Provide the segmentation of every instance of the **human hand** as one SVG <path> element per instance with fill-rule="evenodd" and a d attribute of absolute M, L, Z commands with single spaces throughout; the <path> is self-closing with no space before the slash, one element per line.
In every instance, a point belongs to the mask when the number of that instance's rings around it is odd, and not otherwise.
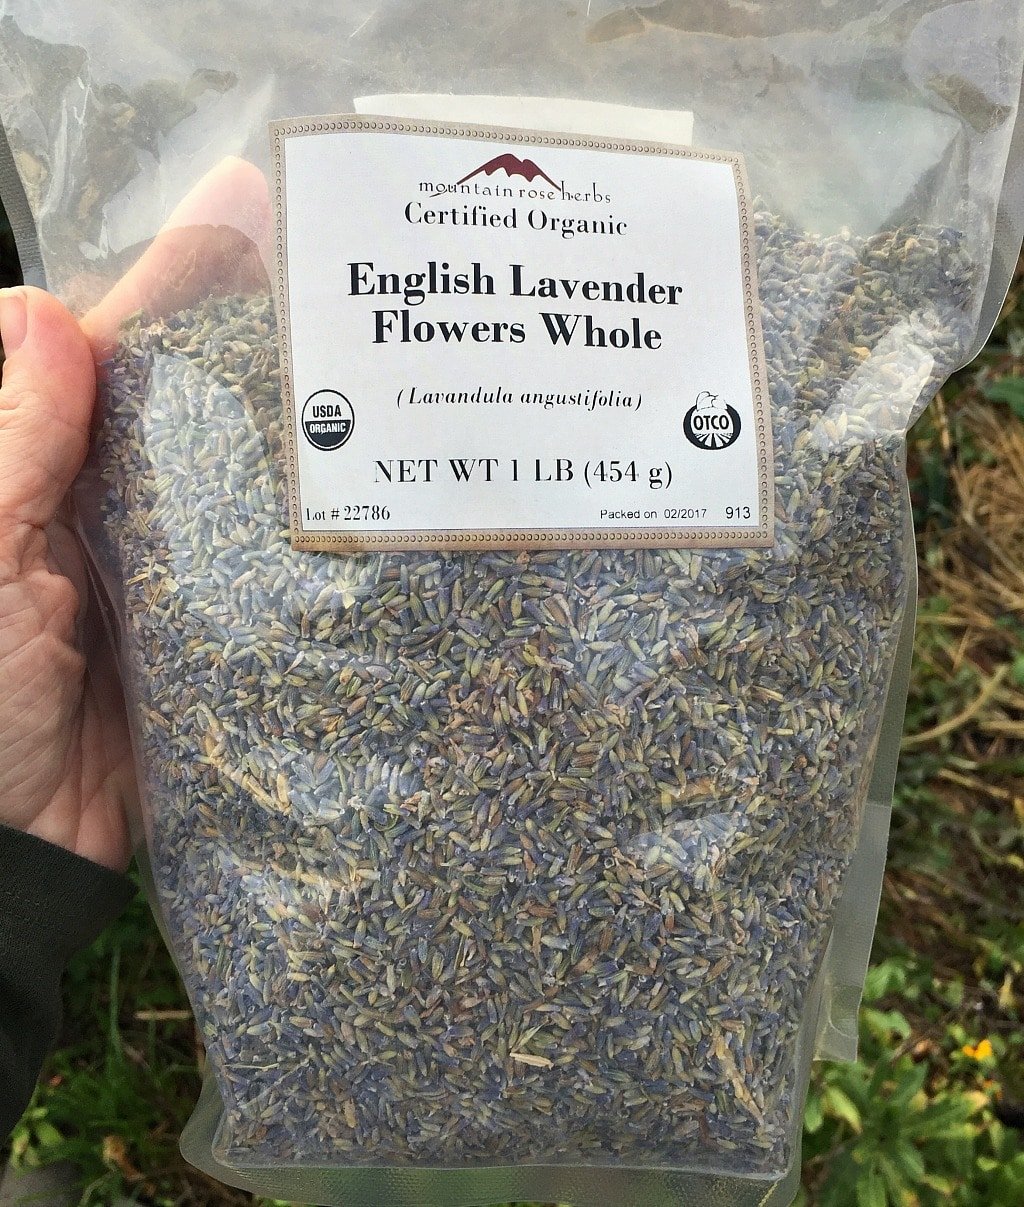
<path fill-rule="evenodd" d="M 71 529 L 64 499 L 87 451 L 96 384 L 92 350 L 77 322 L 55 298 L 36 288 L 18 288 L 0 292 L 0 331 L 7 356 L 0 389 L 0 822 L 29 832 L 113 869 L 123 869 L 130 855 L 124 804 L 132 791 L 131 757 L 120 689 L 109 658 L 88 660 L 101 647 L 102 628 L 88 606 L 88 580 L 83 554 Z"/>
<path fill-rule="evenodd" d="M 7 355 L 0 390 L 0 823 L 21 829 L 113 869 L 124 869 L 131 853 L 126 810 L 134 807 L 137 793 L 121 685 L 90 588 L 84 555 L 71 526 L 66 497 L 88 449 L 96 389 L 96 368 L 112 353 L 122 319 L 141 308 L 156 317 L 218 292 L 269 287 L 260 250 L 269 235 L 269 203 L 265 180 L 253 166 L 232 158 L 210 173 L 188 196 L 134 266 L 80 325 L 53 296 L 27 286 L 0 292 L 0 330 Z"/>

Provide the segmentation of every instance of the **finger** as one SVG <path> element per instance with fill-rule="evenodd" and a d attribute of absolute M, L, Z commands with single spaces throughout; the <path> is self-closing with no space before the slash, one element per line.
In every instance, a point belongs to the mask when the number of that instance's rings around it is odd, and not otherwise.
<path fill-rule="evenodd" d="M 85 457 L 96 387 L 95 370 L 89 346 L 73 316 L 51 295 L 29 286 L 0 291 L 0 335 L 7 355 L 0 388 L 0 546 L 11 537 L 24 536 L 51 523 Z"/>
<path fill-rule="evenodd" d="M 71 510 L 70 495 L 62 501 L 55 518 L 46 528 L 46 543 L 48 547 L 46 555 L 47 568 L 53 573 L 61 575 L 73 584 L 79 603 L 79 608 L 76 623 L 76 647 L 81 648 L 85 615 L 90 592 L 90 582 L 86 567 L 86 557 L 80 538 L 75 530 L 75 523 Z"/>
<path fill-rule="evenodd" d="M 84 752 L 82 790 L 83 811 L 76 846 L 78 853 L 116 869 L 124 868 L 130 853 L 130 833 L 141 829 L 139 793 L 131 744 L 124 693 L 98 593 L 90 589 L 88 610 L 84 626 L 84 646 L 88 664 L 82 739 Z"/>
<path fill-rule="evenodd" d="M 255 165 L 238 157 L 228 156 L 207 173 L 176 207 L 164 225 L 164 229 L 197 225 L 230 226 L 253 243 L 264 254 L 269 253 L 271 228 L 271 209 L 268 185 L 265 176 Z"/>
<path fill-rule="evenodd" d="M 231 156 L 204 177 L 172 213 L 168 221 L 143 254 L 100 303 L 85 315 L 81 323 L 92 345 L 97 364 L 107 361 L 115 348 L 120 327 L 126 318 L 140 310 L 152 317 L 167 316 L 205 297 L 270 289 L 265 262 L 268 252 L 271 228 L 271 211 L 268 185 L 262 172 L 252 164 Z"/>

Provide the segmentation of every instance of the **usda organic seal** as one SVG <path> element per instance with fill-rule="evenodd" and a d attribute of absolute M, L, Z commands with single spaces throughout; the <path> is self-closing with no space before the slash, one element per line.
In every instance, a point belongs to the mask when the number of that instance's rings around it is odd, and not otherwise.
<path fill-rule="evenodd" d="M 301 417 L 301 426 L 307 440 L 316 448 L 323 451 L 331 451 L 341 448 L 349 439 L 354 428 L 354 411 L 348 399 L 338 391 L 325 389 L 312 394 L 304 404 Z"/>
<path fill-rule="evenodd" d="M 703 450 L 717 450 L 729 447 L 738 439 L 741 428 L 740 416 L 735 409 L 710 392 L 705 391 L 698 395 L 694 405 L 687 413 L 683 421 L 684 434 L 690 443 Z"/>

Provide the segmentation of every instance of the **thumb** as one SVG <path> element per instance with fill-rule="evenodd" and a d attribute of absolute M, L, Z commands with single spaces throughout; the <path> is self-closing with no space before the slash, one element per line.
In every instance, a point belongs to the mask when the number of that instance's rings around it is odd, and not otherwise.
<path fill-rule="evenodd" d="M 0 389 L 0 552 L 17 551 L 21 538 L 51 523 L 86 455 L 96 387 L 95 369 L 89 345 L 74 317 L 53 297 L 40 289 L 20 287 L 0 291 L 0 333 L 6 354 Z"/>

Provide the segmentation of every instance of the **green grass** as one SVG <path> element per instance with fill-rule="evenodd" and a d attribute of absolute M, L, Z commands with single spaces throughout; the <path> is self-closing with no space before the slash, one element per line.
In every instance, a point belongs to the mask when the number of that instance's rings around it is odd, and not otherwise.
<path fill-rule="evenodd" d="M 1024 659 L 1024 590 L 1013 596 L 1013 569 L 994 563 L 982 526 L 965 522 L 965 491 L 1001 472 L 998 434 L 1024 433 L 1024 310 L 1005 317 L 982 359 L 959 377 L 912 435 L 911 460 L 924 592 L 906 731 L 928 738 L 908 743 L 897 786 L 889 870 L 861 1024 L 861 1056 L 855 1064 L 818 1066 L 806 1113 L 803 1207 L 1019 1207 L 1024 1201 L 1024 1134 L 1007 1123 L 1024 1102 Z M 82 1204 L 109 1204 L 121 1197 L 152 1205 L 232 1205 L 252 1202 L 188 1169 L 177 1154 L 176 1137 L 198 1092 L 201 1054 L 172 966 L 141 900 L 87 952 L 75 959 L 67 977 L 64 1037 L 13 1140 L 12 1160 L 26 1166 L 71 1159 L 81 1171 Z M 1009 487 L 995 479 L 993 497 L 1014 500 Z"/>

